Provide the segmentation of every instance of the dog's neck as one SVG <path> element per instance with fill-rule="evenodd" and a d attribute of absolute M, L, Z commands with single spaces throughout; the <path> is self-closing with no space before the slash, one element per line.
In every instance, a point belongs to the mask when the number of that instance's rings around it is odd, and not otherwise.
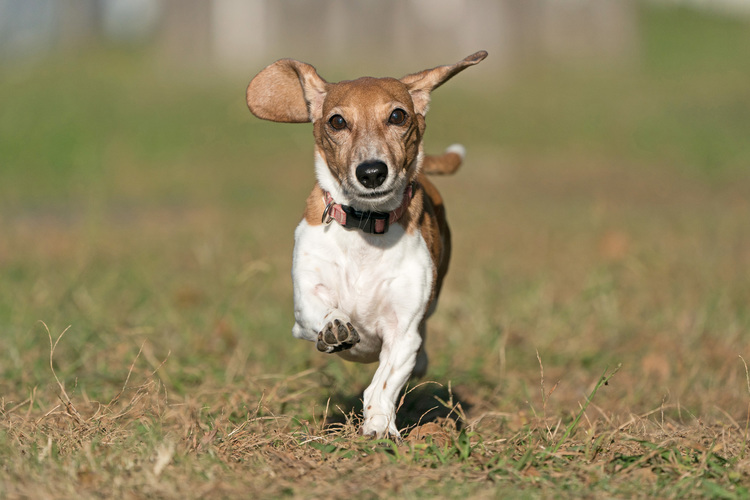
<path fill-rule="evenodd" d="M 357 229 L 369 234 L 386 234 L 391 224 L 397 222 L 407 210 L 412 200 L 414 189 L 413 181 L 406 188 L 401 205 L 390 212 L 362 211 L 347 205 L 337 204 L 330 193 L 326 191 L 323 192 L 323 199 L 325 206 L 321 220 L 322 224 L 328 224 L 334 220 L 342 226 L 348 229 Z"/>

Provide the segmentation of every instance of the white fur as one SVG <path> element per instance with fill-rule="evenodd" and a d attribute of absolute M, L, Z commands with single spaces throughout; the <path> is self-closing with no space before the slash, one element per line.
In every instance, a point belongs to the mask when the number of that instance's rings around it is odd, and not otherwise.
<path fill-rule="evenodd" d="M 327 323 L 336 319 L 354 324 L 362 340 L 352 348 L 338 353 L 344 359 L 361 362 L 380 362 L 372 381 L 364 394 L 364 420 L 362 431 L 367 434 L 400 436 L 394 421 L 396 398 L 414 369 L 422 340 L 419 333 L 419 325 L 425 314 L 433 283 L 432 262 L 427 246 L 420 233 L 407 234 L 400 225 L 394 224 L 385 235 L 371 235 L 355 230 L 348 230 L 335 223 L 311 226 L 304 219 L 296 229 L 293 268 L 295 315 L 294 336 L 315 342 Z"/>
<path fill-rule="evenodd" d="M 455 153 L 459 155 L 462 161 L 465 159 L 466 155 L 466 150 L 464 146 L 460 144 L 452 144 L 444 151 L 447 153 Z"/>
<path fill-rule="evenodd" d="M 314 157 L 314 161 L 316 177 L 320 186 L 324 191 L 328 191 L 336 202 L 346 205 L 350 205 L 352 201 L 345 193 L 340 184 L 331 173 L 327 163 L 320 152 L 316 151 Z"/>

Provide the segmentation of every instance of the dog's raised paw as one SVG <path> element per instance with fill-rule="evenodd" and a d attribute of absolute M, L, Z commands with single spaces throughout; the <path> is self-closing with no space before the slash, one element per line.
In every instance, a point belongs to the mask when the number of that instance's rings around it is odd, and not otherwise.
<path fill-rule="evenodd" d="M 318 338 L 316 346 L 320 352 L 330 353 L 334 353 L 352 348 L 356 344 L 360 342 L 360 338 L 358 333 L 351 323 L 343 323 L 339 320 L 334 320 L 327 324 L 325 328 L 318 334 Z"/>

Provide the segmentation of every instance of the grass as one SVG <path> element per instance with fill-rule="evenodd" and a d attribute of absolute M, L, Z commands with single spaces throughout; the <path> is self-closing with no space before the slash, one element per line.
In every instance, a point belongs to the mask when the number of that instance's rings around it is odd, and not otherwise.
<path fill-rule="evenodd" d="M 406 437 L 403 443 L 364 440 L 356 434 L 361 395 L 374 369 L 319 355 L 312 345 L 291 339 L 291 236 L 312 181 L 310 127 L 277 125 L 253 120 L 242 103 L 245 80 L 219 81 L 158 71 L 150 55 L 96 50 L 40 66 L 15 67 L 0 79 L 0 482 L 0 498 L 189 497 L 468 497 L 631 496 L 741 498 L 750 495 L 748 337 L 750 330 L 750 175 L 748 64 L 743 50 L 749 43 L 747 25 L 684 11 L 653 9 L 642 12 L 639 60 L 603 68 L 528 67 L 497 88 L 490 69 L 460 78 L 487 80 L 483 86 L 453 82 L 436 92 L 428 121 L 427 148 L 434 152 L 457 140 L 468 146 L 469 161 L 455 177 L 436 180 L 448 203 L 455 242 L 454 258 L 427 344 L 432 363 L 425 383 L 414 383 L 403 397 L 398 423 Z"/>

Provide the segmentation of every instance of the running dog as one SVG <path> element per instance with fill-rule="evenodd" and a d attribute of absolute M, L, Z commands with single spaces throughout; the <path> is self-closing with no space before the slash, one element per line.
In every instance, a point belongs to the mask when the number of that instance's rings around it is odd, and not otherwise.
<path fill-rule="evenodd" d="M 316 183 L 307 200 L 303 218 L 296 230 L 292 272 L 294 285 L 295 323 L 292 332 L 295 337 L 315 342 L 319 352 L 336 353 L 346 360 L 367 363 L 380 361 L 371 383 L 364 393 L 362 435 L 400 438 L 395 419 L 397 397 L 410 376 L 421 376 L 428 366 L 424 346 L 426 320 L 434 311 L 450 257 L 450 236 L 442 197 L 424 174 L 447 174 L 455 172 L 464 158 L 464 148 L 454 144 L 441 155 L 424 155 L 423 136 L 431 92 L 461 71 L 482 61 L 488 54 L 482 50 L 454 64 L 428 69 L 399 79 L 366 77 L 332 84 L 320 77 L 312 65 L 286 58 L 269 65 L 252 79 L 247 89 L 247 103 L 251 112 L 261 119 L 289 123 L 313 122 Z"/>

